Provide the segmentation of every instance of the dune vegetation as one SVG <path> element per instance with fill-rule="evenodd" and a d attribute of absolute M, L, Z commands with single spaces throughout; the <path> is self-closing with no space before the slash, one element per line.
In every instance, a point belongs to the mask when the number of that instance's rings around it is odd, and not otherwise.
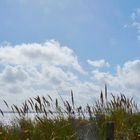
<path fill-rule="evenodd" d="M 115 140 L 137 140 L 140 135 L 140 114 L 137 105 L 133 99 L 134 98 L 129 98 L 122 94 L 116 95 L 111 94 L 107 93 L 107 88 L 105 85 L 105 91 L 100 93 L 99 99 L 92 104 L 94 105 L 87 105 L 86 107 L 80 106 L 77 107 L 75 104 L 73 92 L 71 90 L 71 101 L 68 101 L 61 99 L 61 104 L 59 99 L 53 99 L 49 96 L 46 97 L 42 96 L 38 96 L 34 98 L 30 98 L 27 100 L 19 107 L 15 105 L 9 106 L 5 100 L 4 102 L 6 106 L 11 112 L 15 114 L 15 119 L 11 121 L 10 125 L 6 125 L 1 122 L 0 127 L 0 140 L 77 140 L 78 134 L 79 136 L 78 129 L 85 125 L 91 124 L 96 126 L 97 131 L 100 140 L 105 140 L 105 134 L 106 122 L 110 121 L 114 122 L 115 126 Z M 4 117 L 6 112 L 0 110 L 2 116 Z M 30 113 L 34 114 L 34 118 L 29 117 Z"/>

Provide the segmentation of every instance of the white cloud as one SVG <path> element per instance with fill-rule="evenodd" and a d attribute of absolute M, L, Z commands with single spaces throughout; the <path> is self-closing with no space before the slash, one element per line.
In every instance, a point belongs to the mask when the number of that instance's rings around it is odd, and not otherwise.
<path fill-rule="evenodd" d="M 140 9 L 136 9 L 135 11 L 134 9 L 134 13 L 133 11 L 131 15 L 132 22 L 132 26 L 136 28 L 135 29 L 137 30 L 138 35 L 137 36 L 138 40 L 140 40 Z"/>
<path fill-rule="evenodd" d="M 140 85 L 139 87 L 140 81 L 140 60 L 133 60 L 135 61 L 130 61 L 126 62 L 122 68 L 120 67 L 119 67 L 117 72 L 118 76 L 122 81 L 122 82 L 127 89 L 134 89 L 138 91 L 139 89 L 140 91 Z"/>
<path fill-rule="evenodd" d="M 22 67 L 17 67 L 19 66 L 15 67 L 14 67 L 7 65 L 1 75 L 1 80 L 5 81 L 7 83 L 14 83 L 18 81 L 22 82 L 26 80 L 28 77 L 27 73 L 24 71 Z"/>
<path fill-rule="evenodd" d="M 129 61 L 125 63 L 124 64 L 122 67 L 120 66 L 117 67 L 116 72 L 115 74 L 111 74 L 110 72 L 104 72 L 97 70 L 93 70 L 92 73 L 93 77 L 92 75 L 92 80 L 96 81 L 97 82 L 102 85 L 105 83 L 107 83 L 111 88 L 117 90 L 117 91 L 121 90 L 119 91 L 131 92 L 137 94 L 138 94 L 138 93 L 140 89 L 140 85 L 139 87 L 140 81 L 140 60 L 135 60 L 133 61 Z"/>
<path fill-rule="evenodd" d="M 18 104 L 19 103 L 27 98 L 36 96 L 37 95 L 44 95 L 49 94 L 54 97 L 58 97 L 57 91 L 65 98 L 68 98 L 71 88 L 74 92 L 76 104 L 83 104 L 90 103 L 99 96 L 100 91 L 104 86 L 105 83 L 107 83 L 111 91 L 124 91 L 130 93 L 137 96 L 140 89 L 139 82 L 140 84 L 140 60 L 129 61 L 124 63 L 124 65 L 117 67 L 115 74 L 109 72 L 103 71 L 102 67 L 108 67 L 108 71 L 110 69 L 109 65 L 110 64 L 103 59 L 99 60 L 88 60 L 87 62 L 91 65 L 93 69 L 90 74 L 88 70 L 86 75 L 82 74 L 85 72 L 79 62 L 75 53 L 70 48 L 61 46 L 58 42 L 54 41 L 48 41 L 44 43 L 34 43 L 17 45 L 13 46 L 9 44 L 4 46 L 4 44 L 0 49 L 0 90 L 1 100 L 5 99 L 10 103 Z"/>
<path fill-rule="evenodd" d="M 132 26 L 133 25 L 136 29 L 138 34 L 137 36 L 137 39 L 140 40 L 140 22 L 133 22 Z"/>
<path fill-rule="evenodd" d="M 13 93 L 17 95 L 17 99 L 22 100 L 23 100 L 28 96 L 33 96 L 36 94 L 34 93 L 42 94 L 42 90 L 44 93 L 48 93 L 48 91 L 52 91 L 61 88 L 65 90 L 70 90 L 78 81 L 78 77 L 73 73 L 77 72 L 82 75 L 85 72 L 79 63 L 77 57 L 74 53 L 73 50 L 65 46 L 61 46 L 57 41 L 51 40 L 52 41 L 47 41 L 44 43 L 40 43 L 22 44 L 13 46 L 9 44 L 4 45 L 0 47 L 0 95 L 9 100 L 13 100 L 13 98 L 7 98 L 10 96 L 14 97 Z"/>
<path fill-rule="evenodd" d="M 44 64 L 58 66 L 68 66 L 73 68 L 78 71 L 82 73 L 84 73 L 84 71 L 78 62 L 78 60 L 76 56 L 72 50 L 70 48 L 66 47 L 61 47 L 59 43 L 53 40 L 40 44 L 38 43 L 24 44 L 13 46 L 1 46 L 0 51 L 0 59 L 1 63 L 7 64 L 24 65 L 33 65 Z"/>
<path fill-rule="evenodd" d="M 103 59 L 99 59 L 101 60 L 87 60 L 88 64 L 89 64 L 94 67 L 100 68 L 101 67 L 109 67 L 111 65 Z"/>
<path fill-rule="evenodd" d="M 131 19 L 135 21 L 136 20 L 139 15 L 140 17 L 140 9 L 138 8 L 133 11 L 135 12 L 132 12 L 131 17 Z"/>

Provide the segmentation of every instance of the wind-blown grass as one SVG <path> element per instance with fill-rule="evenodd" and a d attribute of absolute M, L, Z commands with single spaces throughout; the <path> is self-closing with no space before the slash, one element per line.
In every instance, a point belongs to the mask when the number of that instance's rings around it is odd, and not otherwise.
<path fill-rule="evenodd" d="M 42 96 L 42 97 L 38 96 L 34 98 L 30 98 L 27 100 L 19 107 L 15 105 L 9 106 L 5 100 L 4 102 L 7 108 L 13 112 L 11 113 L 17 114 L 15 118 L 10 125 L 5 125 L 1 122 L 0 129 L 0 140 L 59 140 L 76 140 L 76 136 L 78 138 L 77 129 L 84 125 L 91 124 L 96 125 L 98 130 L 97 131 L 101 140 L 105 139 L 105 134 L 106 122 L 111 121 L 115 122 L 115 140 L 135 140 L 139 136 L 140 130 L 140 114 L 137 105 L 133 99 L 134 98 L 128 98 L 122 94 L 115 96 L 112 93 L 110 98 L 108 98 L 109 95 L 107 91 L 107 87 L 105 85 L 105 91 L 100 93 L 100 98 L 91 106 L 87 104 L 87 106 L 83 108 L 82 106 L 76 106 L 75 104 L 73 92 L 71 90 L 71 102 L 66 101 L 62 100 L 61 106 L 58 99 L 53 100 L 50 96 L 46 97 Z M 33 119 L 29 117 L 30 112 L 35 114 L 35 118 Z M 0 110 L 1 114 L 4 118 L 5 113 L 4 111 Z"/>

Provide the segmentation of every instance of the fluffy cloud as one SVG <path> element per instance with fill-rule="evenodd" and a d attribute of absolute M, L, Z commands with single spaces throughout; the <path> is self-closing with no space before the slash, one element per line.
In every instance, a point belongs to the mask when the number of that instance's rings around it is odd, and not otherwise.
<path fill-rule="evenodd" d="M 68 99 L 70 94 L 71 89 L 74 91 L 77 104 L 86 104 L 90 100 L 94 98 L 95 94 L 97 94 L 100 89 L 95 85 L 91 82 L 86 82 L 81 80 L 81 76 L 86 76 L 84 71 L 78 60 L 76 55 L 73 50 L 65 46 L 61 46 L 57 41 L 52 40 L 44 43 L 37 43 L 23 44 L 15 45 L 5 44 L 1 45 L 0 50 L 0 90 L 1 100 L 5 99 L 10 104 L 19 104 L 29 97 L 34 97 L 37 95 L 45 95 L 50 94 L 53 98 L 58 97 L 58 91 L 64 98 Z"/>
<path fill-rule="evenodd" d="M 13 102 L 14 98 L 9 98 L 9 95 L 10 96 L 14 97 L 16 94 L 17 100 L 22 100 L 22 102 L 25 98 L 39 94 L 47 93 L 50 91 L 56 91 L 60 89 L 69 90 L 73 88 L 76 84 L 79 81 L 77 75 L 73 73 L 78 73 L 82 75 L 85 73 L 85 72 L 79 63 L 77 57 L 71 49 L 65 46 L 61 46 L 57 41 L 51 40 L 52 41 L 47 41 L 44 43 L 40 43 L 22 44 L 13 46 L 9 44 L 1 46 L 0 49 L 0 94 L 10 102 Z"/>
<path fill-rule="evenodd" d="M 140 81 L 140 60 L 129 61 L 124 63 L 125 64 L 121 66 L 117 66 L 116 71 L 113 75 L 110 71 L 111 67 L 109 67 L 109 63 L 102 59 L 100 60 L 88 60 L 87 63 L 91 65 L 93 71 L 84 71 L 78 60 L 76 55 L 73 50 L 65 46 L 61 46 L 58 42 L 50 40 L 44 43 L 38 43 L 24 44 L 12 46 L 11 44 L 0 46 L 0 91 L 1 99 L 5 99 L 10 103 L 18 104 L 23 101 L 27 98 L 36 96 L 37 95 L 43 95 L 50 94 L 53 98 L 58 97 L 58 92 L 63 97 L 67 99 L 69 98 L 71 88 L 74 92 L 75 99 L 77 104 L 81 104 L 92 103 L 94 99 L 98 97 L 101 90 L 106 82 L 109 87 L 110 91 L 124 91 L 127 93 L 131 93 L 139 99 L 138 94 L 140 87 L 139 85 Z M 104 71 L 101 67 L 107 67 L 108 72 Z"/>
<path fill-rule="evenodd" d="M 136 60 L 132 61 L 129 61 L 125 63 L 124 64 L 122 67 L 118 65 L 117 70 L 116 68 L 116 73 L 114 74 L 109 73 L 111 72 L 105 72 L 97 70 L 93 70 L 92 73 L 92 80 L 96 81 L 97 82 L 102 85 L 105 83 L 107 83 L 111 88 L 116 90 L 119 91 L 131 92 L 132 93 L 138 94 L 138 93 L 140 89 L 140 85 L 139 87 L 140 81 L 140 60 Z"/>
<path fill-rule="evenodd" d="M 101 67 L 105 67 L 103 66 L 108 67 L 111 65 L 103 59 L 100 60 L 87 60 L 88 64 L 89 64 L 94 67 L 100 68 Z"/>
<path fill-rule="evenodd" d="M 28 76 L 25 71 L 24 71 L 22 67 L 18 67 L 17 65 L 17 67 L 13 67 L 8 65 L 8 67 L 7 65 L 1 75 L 1 80 L 7 83 L 16 83 L 18 81 L 22 82 L 26 80 L 28 77 Z"/>
<path fill-rule="evenodd" d="M 140 90 L 140 85 L 139 87 L 140 81 L 140 60 L 133 60 L 135 61 L 130 61 L 126 62 L 122 68 L 120 67 L 118 67 L 118 72 L 117 70 L 118 77 L 127 89 L 134 89 L 138 91 Z"/>
<path fill-rule="evenodd" d="M 71 67 L 78 71 L 82 73 L 84 73 L 83 69 L 81 67 L 78 62 L 77 58 L 74 53 L 70 48 L 63 46 L 65 47 L 61 47 L 59 43 L 53 40 L 40 44 L 38 43 L 27 44 L 23 44 L 14 46 L 1 46 L 0 51 L 0 62 L 4 64 L 24 65 L 33 65 L 44 64 L 58 66 L 64 66 Z"/>

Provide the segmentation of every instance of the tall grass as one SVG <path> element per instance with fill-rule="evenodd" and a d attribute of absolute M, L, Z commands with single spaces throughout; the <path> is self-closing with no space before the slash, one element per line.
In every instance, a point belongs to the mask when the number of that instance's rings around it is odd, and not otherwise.
<path fill-rule="evenodd" d="M 11 112 L 15 114 L 15 118 L 10 125 L 6 125 L 2 123 L 0 125 L 0 140 L 59 140 L 76 140 L 76 137 L 78 137 L 78 129 L 83 126 L 91 124 L 97 126 L 97 131 L 100 140 L 104 140 L 105 136 L 105 128 L 106 122 L 111 121 L 115 122 L 115 140 L 135 140 L 139 137 L 140 133 L 140 114 L 137 105 L 133 99 L 134 98 L 128 98 L 122 94 L 115 96 L 113 94 L 109 94 L 105 85 L 105 91 L 100 93 L 100 96 L 98 100 L 94 102 L 91 106 L 87 104 L 87 107 L 78 106 L 78 108 L 75 104 L 73 92 L 71 90 L 71 102 L 62 99 L 60 104 L 60 100 L 56 99 L 55 100 L 50 97 L 38 96 L 34 98 L 30 98 L 27 100 L 19 107 L 16 105 L 9 106 L 7 102 L 4 100 L 5 105 Z M 34 112 L 35 118 L 29 118 L 29 114 Z M 0 110 L 1 115 L 4 117 L 6 112 Z"/>

